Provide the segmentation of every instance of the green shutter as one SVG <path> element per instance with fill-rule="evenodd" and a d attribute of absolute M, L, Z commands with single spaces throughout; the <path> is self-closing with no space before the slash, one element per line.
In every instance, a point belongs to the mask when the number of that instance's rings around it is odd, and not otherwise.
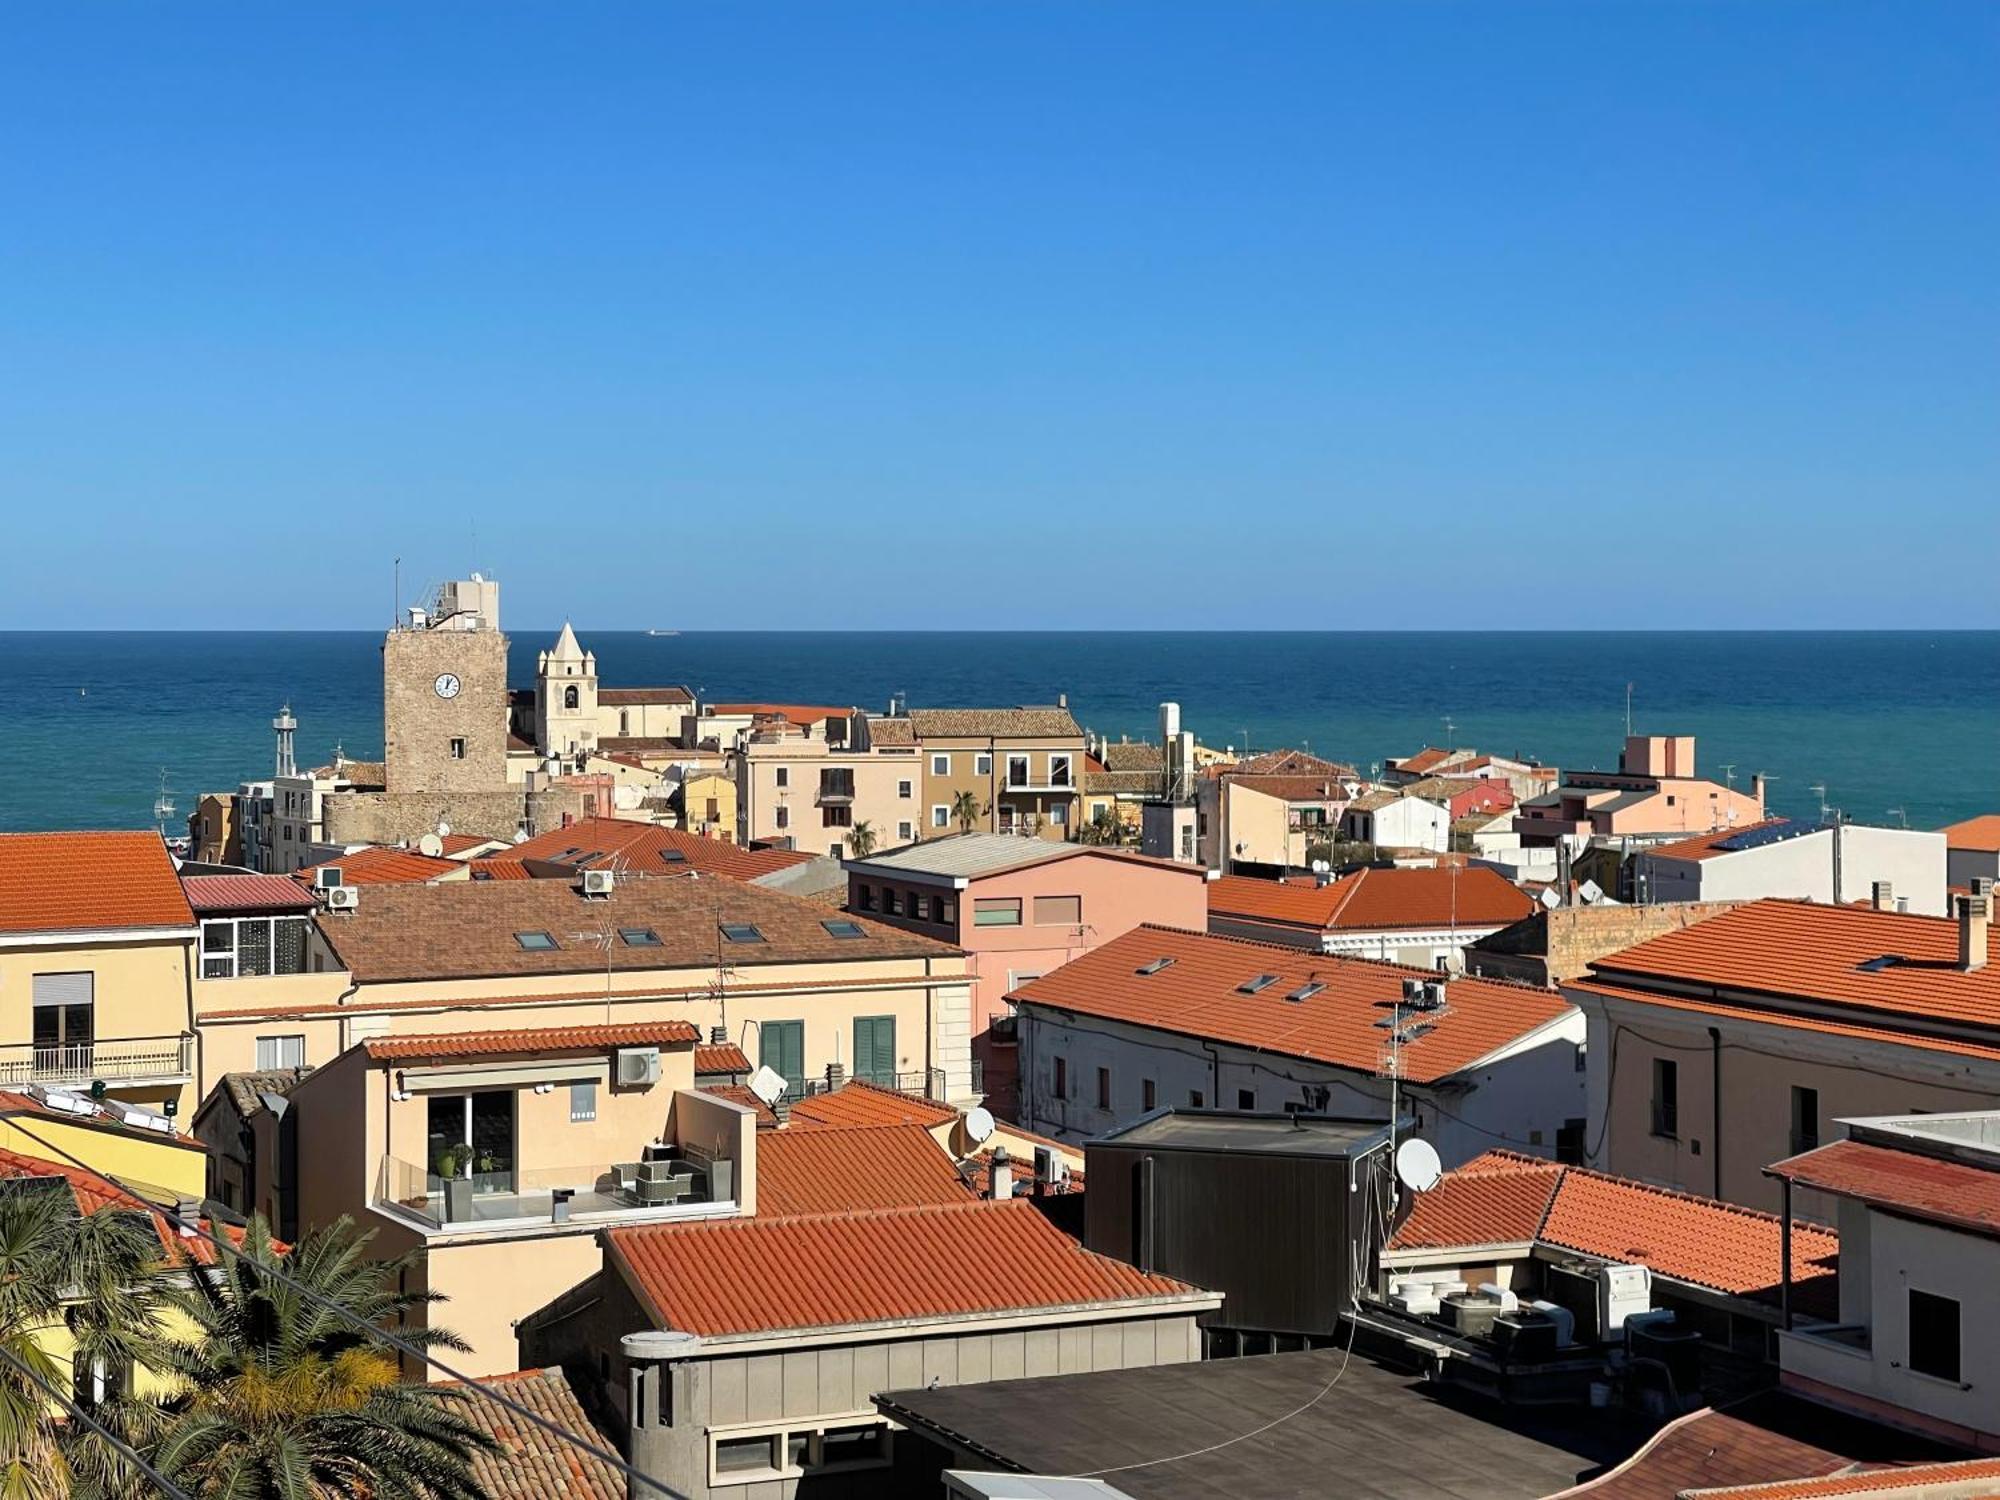
<path fill-rule="evenodd" d="M 857 1018 L 854 1025 L 853 1063 L 855 1076 L 866 1081 L 894 1087 L 896 1070 L 895 1016 Z"/>
<path fill-rule="evenodd" d="M 760 1062 L 784 1077 L 795 1095 L 803 1092 L 803 1021 L 798 1021 L 764 1022 L 760 1028 Z"/>

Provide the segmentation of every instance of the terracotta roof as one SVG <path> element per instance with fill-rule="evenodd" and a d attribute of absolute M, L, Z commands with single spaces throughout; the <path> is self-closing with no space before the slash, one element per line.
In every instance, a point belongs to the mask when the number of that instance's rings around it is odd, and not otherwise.
<path fill-rule="evenodd" d="M 1288 802 L 1349 802 L 1349 794 L 1341 781 L 1326 776 L 1296 775 L 1237 774 L 1229 778 L 1231 786 L 1252 791 Z"/>
<path fill-rule="evenodd" d="M 891 717 L 871 718 L 869 722 L 869 738 L 872 746 L 898 746 L 915 745 L 914 731 L 908 717 Z"/>
<path fill-rule="evenodd" d="M 791 1116 L 794 1124 L 846 1127 L 897 1124 L 918 1124 L 928 1129 L 953 1122 L 958 1118 L 957 1111 L 934 1101 L 896 1091 L 857 1079 L 850 1079 L 837 1090 L 802 1097 L 793 1106 Z"/>
<path fill-rule="evenodd" d="M 1426 747 L 1410 757 L 1392 762 L 1393 768 L 1402 773 L 1420 776 L 1427 775 L 1435 769 L 1453 760 L 1455 752 L 1434 747 Z"/>
<path fill-rule="evenodd" d="M 738 970 L 775 964 L 873 962 L 889 958 L 942 958 L 958 952 L 947 944 L 852 916 L 864 936 L 838 939 L 825 928 L 826 907 L 734 879 L 621 880 L 605 898 L 585 898 L 567 880 L 481 881 L 378 887 L 363 894 L 358 909 L 317 916 L 319 930 L 357 982 L 606 972 L 608 953 L 594 934 L 602 927 L 650 930 L 660 942 L 636 947 L 617 941 L 608 954 L 609 968 L 625 973 L 699 967 L 713 974 L 718 955 Z M 719 941 L 718 925 L 754 926 L 763 941 Z M 553 949 L 523 949 L 518 933 L 545 933 L 557 944 Z"/>
<path fill-rule="evenodd" d="M 501 841 L 474 835 L 459 833 L 450 833 L 439 836 L 443 853 L 448 856 L 459 856 L 470 850 Z"/>
<path fill-rule="evenodd" d="M 218 1090 L 229 1098 L 242 1118 L 248 1119 L 264 1111 L 263 1095 L 271 1094 L 282 1097 L 313 1071 L 310 1066 L 259 1071 L 239 1071 L 224 1074 L 218 1082 Z"/>
<path fill-rule="evenodd" d="M 1988 1457 L 1955 1461 L 1875 1467 L 1817 1477 L 1700 1490 L 1700 1500 L 1820 1500 L 1824 1497 L 1876 1494 L 1905 1490 L 1917 1491 L 1920 1486 L 1962 1486 L 1992 1481 L 1994 1488 L 1978 1490 L 1981 1495 L 2000 1494 L 2000 1458 Z M 1958 1488 L 1954 1493 L 1967 1497 L 1975 1492 Z M 1923 1494 L 1936 1494 L 1936 1490 L 1923 1490 Z"/>
<path fill-rule="evenodd" d="M 469 879 L 482 882 L 504 880 L 530 880 L 535 878 L 520 860 L 510 855 L 493 855 L 474 858 L 464 862 L 470 873 Z"/>
<path fill-rule="evenodd" d="M 1335 780 L 1355 779 L 1357 773 L 1355 767 L 1314 756 L 1307 752 L 1292 748 L 1264 752 L 1215 767 L 1219 775 L 1229 778 L 1264 775 L 1303 776 Z"/>
<path fill-rule="evenodd" d="M 427 882 L 441 875 L 456 874 L 466 866 L 460 861 L 432 857 L 413 850 L 384 846 L 371 846 L 296 872 L 294 878 L 309 885 L 315 880 L 318 869 L 339 868 L 343 884 L 357 886 L 365 885 Z"/>
<path fill-rule="evenodd" d="M 693 1044 L 701 1034 L 695 1026 L 681 1021 L 586 1026 L 529 1028 L 480 1032 L 396 1036 L 368 1038 L 360 1043 L 371 1060 L 383 1060 L 538 1055 L 550 1052 Z"/>
<path fill-rule="evenodd" d="M 283 875 L 263 874 L 225 874 L 182 877 L 182 885 L 191 909 L 199 915 L 227 912 L 296 912 L 312 910 L 315 904 L 313 896 L 295 880 Z"/>
<path fill-rule="evenodd" d="M 841 1128 L 779 1129 L 759 1138 L 756 1155 L 757 1216 L 764 1218 L 915 1207 L 968 1201 L 974 1196 L 944 1148 L 923 1127 L 912 1124 Z"/>
<path fill-rule="evenodd" d="M 1881 1024 L 1893 1018 L 1930 1026 L 1947 1021 L 2000 1030 L 2000 965 L 1993 964 L 1994 934 L 1989 934 L 1989 963 L 1970 974 L 1957 970 L 1958 932 L 1954 919 L 1782 900 L 1763 900 L 1743 905 L 1698 924 L 1671 932 L 1593 962 L 1591 992 L 1654 999 L 1647 982 L 1655 979 L 1745 992 L 1744 996 L 1712 999 L 1737 1013 L 1753 1011 L 1784 1024 L 1799 1024 L 1792 1018 L 1757 1007 L 1754 996 L 1798 998 L 1844 1010 L 1858 1022 Z"/>
<path fill-rule="evenodd" d="M 1671 1500 L 1682 1493 L 1835 1472 L 1851 1466 L 1847 1456 L 1814 1445 L 1722 1410 L 1704 1409 L 1670 1422 L 1634 1455 L 1602 1477 L 1561 1492 L 1550 1500 Z"/>
<path fill-rule="evenodd" d="M 194 924 L 191 908 L 160 835 L 152 831 L 92 831 L 0 834 L 0 932 L 58 932 L 159 927 L 186 928 Z"/>
<path fill-rule="evenodd" d="M 733 1044 L 697 1045 L 694 1054 L 695 1072 L 697 1076 L 711 1074 L 748 1074 L 753 1066 L 741 1048 Z"/>
<path fill-rule="evenodd" d="M 723 1220 L 687 1225 L 612 1228 L 605 1236 L 609 1250 L 662 1326 L 707 1336 L 824 1328 L 1194 1298 L 1205 1295 L 1182 1283 L 1085 1250 L 1026 1201 L 969 1200 L 960 1204 L 780 1219 Z"/>
<path fill-rule="evenodd" d="M 907 716 L 916 740 L 963 737 L 984 738 L 1082 738 L 1082 731 L 1066 708 L 1043 707 L 911 709 Z"/>
<path fill-rule="evenodd" d="M 780 703 L 720 703 L 706 705 L 708 714 L 737 716 L 748 715 L 754 718 L 780 718 L 796 725 L 804 726 L 832 718 L 845 718 L 855 711 L 852 707 L 807 705 Z"/>
<path fill-rule="evenodd" d="M 611 867 L 622 875 L 681 875 L 691 871 L 745 880 L 810 861 L 814 856 L 793 850 L 754 849 L 633 819 L 585 818 L 513 846 L 501 859 L 523 863 L 540 863 L 572 869 Z M 475 871 L 485 862 L 474 861 Z"/>
<path fill-rule="evenodd" d="M 1322 887 L 1224 875 L 1210 884 L 1209 913 L 1289 926 L 1304 926 L 1333 931 L 1368 931 L 1403 928 L 1492 927 L 1505 926 L 1531 914 L 1536 904 L 1497 872 L 1483 867 L 1364 869 Z"/>
<path fill-rule="evenodd" d="M 1112 772 L 1163 772 L 1165 765 L 1163 747 L 1152 742 L 1122 742 L 1106 744 L 1101 760 L 1106 770 Z"/>
<path fill-rule="evenodd" d="M 477 1454 L 471 1460 L 472 1475 L 489 1500 L 627 1500 L 627 1480 L 613 1462 L 615 1450 L 589 1420 L 560 1370 L 552 1368 L 486 1376 L 473 1384 L 441 1383 L 433 1389 L 464 1394 L 454 1405 L 455 1413 L 500 1444 L 500 1454 Z M 477 1386 L 491 1386 L 507 1398 L 546 1419 L 605 1456 L 598 1458 L 478 1394 Z"/>
<path fill-rule="evenodd" d="M 658 704 L 691 705 L 694 701 L 693 696 L 685 686 L 631 688 L 600 688 L 596 697 L 601 706 L 632 706 Z"/>
<path fill-rule="evenodd" d="M 756 1127 L 759 1131 L 776 1129 L 779 1124 L 775 1112 L 752 1092 L 746 1085 L 732 1084 L 697 1084 L 697 1092 L 728 1100 L 751 1111 L 757 1116 Z"/>
<path fill-rule="evenodd" d="M 1802 1185 L 1890 1209 L 1908 1216 L 1984 1233 L 2000 1232 L 2000 1173 L 1976 1166 L 1856 1140 L 1841 1140 L 1766 1167 L 1768 1173 Z"/>
<path fill-rule="evenodd" d="M 1677 842 L 1650 847 L 1640 852 L 1653 859 L 1704 860 L 1735 852 L 1717 846 L 1754 830 L 1786 826 L 1791 820 L 1780 817 L 1773 817 L 1747 825 L 1717 829 Z"/>
<path fill-rule="evenodd" d="M 1534 1241 L 1618 1262 L 1649 1265 L 1660 1276 L 1727 1294 L 1776 1304 L 1782 1279 L 1782 1225 L 1778 1217 L 1714 1200 L 1505 1151 L 1493 1151 L 1448 1174 L 1421 1197 L 1390 1243 L 1391 1250 L 1432 1249 Z M 1837 1307 L 1837 1236 L 1796 1221 L 1793 1227 L 1793 1304 L 1816 1315 L 1832 1317 Z"/>
<path fill-rule="evenodd" d="M 1946 826 L 1940 830 L 1946 837 L 1948 848 L 2000 852 L 2000 814 L 1986 814 Z"/>
<path fill-rule="evenodd" d="M 1436 972 L 1367 960 L 1323 955 L 1296 948 L 1144 925 L 1013 991 L 1014 1001 L 1077 1012 L 1372 1073 L 1379 1068 L 1384 1032 L 1376 1023 L 1387 1018 L 1406 978 L 1438 979 Z M 1450 979 L 1447 1010 L 1400 1050 L 1405 1077 L 1418 1082 L 1437 1082 L 1573 1012 L 1553 993 L 1481 979 Z M 1277 975 L 1277 981 L 1249 995 L 1238 987 L 1260 974 Z M 1136 970 L 1163 957 L 1174 960 L 1168 967 L 1146 976 Z M 1297 1003 L 1285 997 L 1309 983 L 1322 988 Z"/>

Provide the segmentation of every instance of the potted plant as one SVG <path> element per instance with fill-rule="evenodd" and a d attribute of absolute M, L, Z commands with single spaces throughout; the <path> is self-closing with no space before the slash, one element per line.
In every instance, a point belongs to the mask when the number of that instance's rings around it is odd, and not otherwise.
<path fill-rule="evenodd" d="M 472 1215 L 472 1199 L 473 1183 L 461 1173 L 470 1151 L 464 1146 L 448 1146 L 438 1153 L 436 1160 L 438 1175 L 442 1178 L 445 1201 L 445 1220 L 449 1222 L 469 1219 Z"/>

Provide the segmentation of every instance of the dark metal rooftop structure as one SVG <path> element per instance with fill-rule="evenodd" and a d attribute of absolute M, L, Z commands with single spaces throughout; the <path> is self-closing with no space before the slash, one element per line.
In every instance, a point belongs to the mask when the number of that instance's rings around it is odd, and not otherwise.
<path fill-rule="evenodd" d="M 1345 1157 L 1387 1141 L 1387 1120 L 1319 1115 L 1170 1108 L 1151 1114 L 1096 1139 L 1103 1143 L 1150 1150 L 1181 1150 Z"/>

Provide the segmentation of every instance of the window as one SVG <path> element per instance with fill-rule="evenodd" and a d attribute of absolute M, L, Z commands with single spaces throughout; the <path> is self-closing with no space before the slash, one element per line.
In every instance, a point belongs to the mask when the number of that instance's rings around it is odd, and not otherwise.
<path fill-rule="evenodd" d="M 914 825 L 908 821 L 898 821 L 897 826 L 897 836 L 900 841 L 906 843 L 913 841 L 914 837 Z"/>
<path fill-rule="evenodd" d="M 846 940 L 860 939 L 866 936 L 865 929 L 851 920 L 833 919 L 824 921 L 820 924 L 832 938 Z"/>
<path fill-rule="evenodd" d="M 1053 1058 L 1053 1071 L 1052 1094 L 1058 1100 L 1066 1100 L 1068 1096 L 1068 1073 L 1066 1059 L 1060 1056 Z"/>
<path fill-rule="evenodd" d="M 894 1016 L 855 1017 L 853 1035 L 853 1076 L 859 1080 L 891 1088 L 895 1087 L 896 1071 L 896 1025 Z"/>
<path fill-rule="evenodd" d="M 938 896 L 937 901 L 937 919 L 940 923 L 948 925 L 955 925 L 957 919 L 956 912 L 956 898 L 949 896 Z"/>
<path fill-rule="evenodd" d="M 931 756 L 930 763 L 930 773 L 936 777 L 946 777 L 950 775 L 950 755 L 943 753 L 936 753 Z"/>
<path fill-rule="evenodd" d="M 256 1038 L 256 1067 L 258 1071 L 302 1068 L 305 1064 L 305 1039 L 302 1034 L 261 1036 Z"/>
<path fill-rule="evenodd" d="M 1067 754 L 1050 754 L 1049 759 L 1049 772 L 1048 781 L 1051 786 L 1060 787 L 1068 787 L 1072 785 L 1071 770 L 1071 757 Z"/>
<path fill-rule="evenodd" d="M 558 945 L 551 935 L 545 931 L 515 932 L 514 937 L 520 948 L 526 951 L 550 951 L 558 949 Z"/>
<path fill-rule="evenodd" d="M 767 1434 L 762 1436 L 737 1438 L 717 1437 L 715 1441 L 714 1470 L 717 1475 L 760 1474 L 780 1468 L 777 1460 L 780 1434 Z"/>
<path fill-rule="evenodd" d="M 1007 759 L 1007 769 L 1006 784 L 1010 787 L 1024 787 L 1030 784 L 1030 756 L 1024 755 L 1010 755 Z"/>
<path fill-rule="evenodd" d="M 744 944 L 765 942 L 764 936 L 756 925 L 744 923 L 722 923 L 719 928 L 723 936 L 728 942 Z"/>
<path fill-rule="evenodd" d="M 854 888 L 856 903 L 860 910 L 872 912 L 876 909 L 875 889 L 872 885 L 865 883 L 857 883 Z"/>
<path fill-rule="evenodd" d="M 1818 1089 L 1794 1085 L 1791 1089 L 1791 1154 L 1797 1154 L 1815 1149 L 1820 1145 L 1819 1127 L 1819 1096 Z"/>
<path fill-rule="evenodd" d="M 854 792 L 853 769 L 845 767 L 821 768 L 818 795 L 823 798 L 840 797 L 852 797 Z"/>
<path fill-rule="evenodd" d="M 1111 1106 L 1111 1073 L 1107 1067 L 1100 1067 L 1096 1070 L 1097 1106 L 1100 1110 L 1109 1110 Z"/>
<path fill-rule="evenodd" d="M 629 711 L 621 709 L 619 713 L 619 736 L 629 736 L 630 732 L 629 721 Z"/>
<path fill-rule="evenodd" d="M 705 801 L 704 815 L 706 820 L 712 823 L 719 819 L 719 797 L 707 797 Z"/>
<path fill-rule="evenodd" d="M 1156 1085 L 1155 1080 L 1148 1078 L 1142 1080 L 1142 1110 L 1149 1112 L 1156 1108 Z"/>
<path fill-rule="evenodd" d="M 1253 995 L 1276 983 L 1279 976 L 1267 973 L 1257 975 L 1236 986 L 1237 994 Z"/>
<path fill-rule="evenodd" d="M 576 685 L 565 686 L 563 697 L 563 707 L 568 710 L 576 710 L 579 706 L 579 690 Z"/>
<path fill-rule="evenodd" d="M 892 1461 L 892 1432 L 887 1423 L 858 1412 L 841 1420 L 814 1419 L 813 1425 L 793 1425 L 761 1432 L 714 1432 L 711 1438 L 710 1485 L 718 1487 L 769 1480 L 799 1480 L 818 1473 L 832 1474 L 886 1466 Z"/>
<path fill-rule="evenodd" d="M 803 1055 L 803 1020 L 767 1021 L 759 1026 L 759 1062 L 785 1078 L 789 1093 L 795 1097 L 803 1093 L 804 1076 Z"/>
<path fill-rule="evenodd" d="M 597 1116 L 597 1083 L 593 1080 L 571 1082 L 570 1089 L 569 1118 L 572 1123 L 593 1122 Z"/>
<path fill-rule="evenodd" d="M 942 829 L 949 826 L 950 818 L 949 806 L 941 804 L 934 804 L 931 809 L 931 826 L 935 829 Z"/>
<path fill-rule="evenodd" d="M 822 806 L 823 827 L 852 827 L 852 805 L 847 803 L 832 803 Z"/>
<path fill-rule="evenodd" d="M 1287 993 L 1285 998 L 1288 1002 L 1301 1003 L 1319 993 L 1325 988 L 1324 984 L 1319 982 L 1309 982 Z"/>
<path fill-rule="evenodd" d="M 1049 808 L 1048 815 L 1050 823 L 1057 828 L 1066 828 L 1069 820 L 1069 804 L 1065 802 L 1057 802 Z"/>
<path fill-rule="evenodd" d="M 1174 964 L 1175 958 L 1163 956 L 1152 960 L 1136 969 L 1135 974 L 1140 977 L 1149 977 L 1165 970 Z"/>
<path fill-rule="evenodd" d="M 1652 1134 L 1663 1137 L 1678 1137 L 1678 1105 L 1677 1062 L 1667 1059 L 1655 1059 L 1653 1066 L 1652 1121 Z"/>
<path fill-rule="evenodd" d="M 901 915 L 903 910 L 901 890 L 890 887 L 884 887 L 883 892 L 884 913 L 891 915 Z"/>
<path fill-rule="evenodd" d="M 897 797 L 902 800 L 909 800 L 913 797 L 914 789 L 912 779 L 902 779 L 897 782 Z"/>
<path fill-rule="evenodd" d="M 1237 1095 L 1237 1108 L 1241 1111 L 1254 1111 L 1256 1107 L 1256 1098 L 1255 1091 L 1251 1089 L 1239 1089 Z"/>
<path fill-rule="evenodd" d="M 619 936 L 624 945 L 630 947 L 661 947 L 661 941 L 656 931 L 650 928 L 618 928 Z"/>
<path fill-rule="evenodd" d="M 789 827 L 789 808 L 782 805 L 775 809 L 774 826 L 781 831 Z"/>
<path fill-rule="evenodd" d="M 466 756 L 466 740 L 462 737 L 452 737 L 449 742 L 449 755 L 452 760 L 464 760 Z"/>
<path fill-rule="evenodd" d="M 91 1066 L 91 1049 L 94 1039 L 94 974 L 90 972 L 35 974 L 32 980 L 33 1020 L 33 1040 L 36 1068 L 54 1070 L 74 1065 L 87 1072 Z"/>
<path fill-rule="evenodd" d="M 974 923 L 975 927 L 1021 925 L 1022 917 L 1021 901 L 1017 898 L 975 898 Z"/>
<path fill-rule="evenodd" d="M 1082 925 L 1081 898 L 1077 896 L 1036 896 L 1033 902 L 1033 921 L 1037 926 L 1054 925 L 1073 927 Z"/>
<path fill-rule="evenodd" d="M 1908 1295 L 1908 1366 L 1913 1372 L 1956 1383 L 1961 1380 L 1960 1345 L 1961 1340 L 1960 1305 L 1956 1299 L 1911 1288 Z"/>
<path fill-rule="evenodd" d="M 1189 1107 L 1197 1109 L 1205 1107 L 1205 1093 L 1200 1090 L 1191 1090 L 1189 1094 Z"/>
<path fill-rule="evenodd" d="M 789 768 L 780 765 L 774 770 L 775 786 L 779 789 L 787 789 L 789 785 Z"/>

